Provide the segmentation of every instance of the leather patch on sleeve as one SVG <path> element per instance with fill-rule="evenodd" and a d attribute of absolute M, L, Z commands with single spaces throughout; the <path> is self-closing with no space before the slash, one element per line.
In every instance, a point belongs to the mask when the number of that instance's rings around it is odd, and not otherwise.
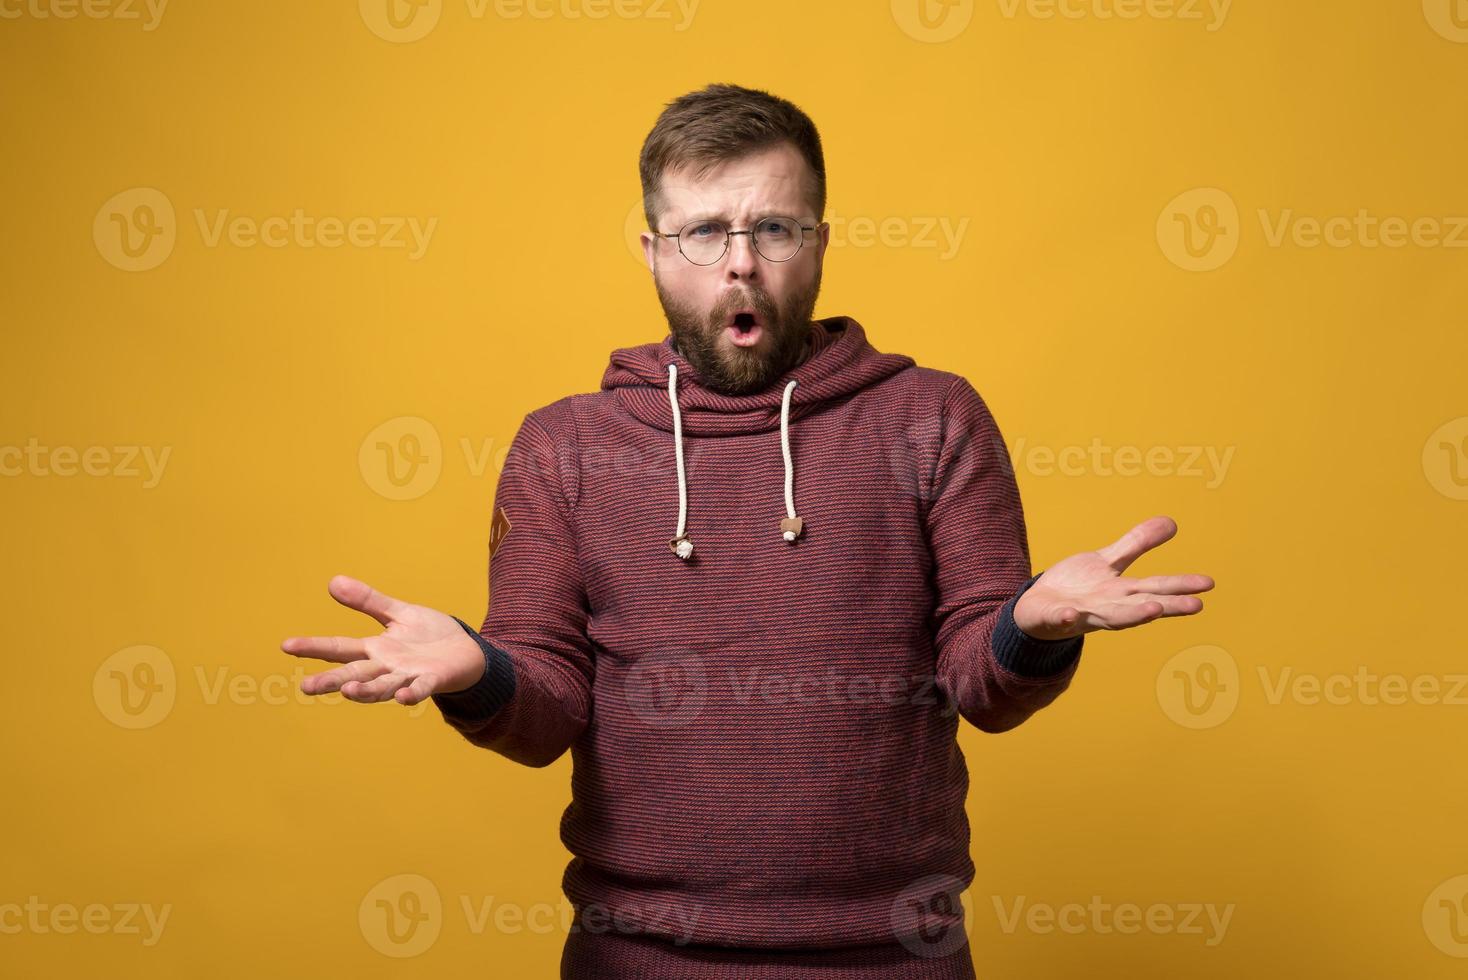
<path fill-rule="evenodd" d="M 490 527 L 489 544 L 489 556 L 492 561 L 495 553 L 511 529 L 511 524 L 503 506 L 498 506 Z"/>

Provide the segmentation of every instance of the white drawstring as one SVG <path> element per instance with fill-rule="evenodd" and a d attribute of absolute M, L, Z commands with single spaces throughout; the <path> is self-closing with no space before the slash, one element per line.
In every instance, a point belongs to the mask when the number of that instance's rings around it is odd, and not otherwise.
<path fill-rule="evenodd" d="M 670 404 L 673 416 L 675 448 L 679 496 L 679 514 L 675 537 L 670 542 L 671 549 L 682 559 L 690 558 L 695 548 L 686 533 L 687 497 L 680 410 L 677 397 L 677 366 L 670 363 L 668 367 Z M 783 539 L 793 543 L 802 532 L 803 520 L 796 515 L 793 500 L 793 464 L 789 442 L 789 415 L 791 395 L 798 382 L 792 379 L 783 390 L 781 413 L 781 447 L 785 470 L 784 489 L 785 504 L 788 517 L 779 523 Z"/>
<path fill-rule="evenodd" d="M 793 466 L 789 443 L 789 415 L 791 395 L 797 383 L 793 378 L 784 389 L 782 400 L 781 417 L 781 445 L 785 469 L 785 481 L 784 485 L 785 503 L 789 522 L 794 522 L 793 528 L 787 521 L 781 521 L 782 537 L 789 542 L 793 542 L 800 532 L 800 520 L 796 515 L 793 500 Z"/>
<path fill-rule="evenodd" d="M 687 498 L 684 470 L 681 418 L 676 391 L 677 366 L 669 363 L 669 393 L 674 425 L 674 432 L 679 498 L 679 514 L 675 538 L 669 544 L 681 559 L 688 559 L 693 551 L 693 545 L 685 533 Z"/>

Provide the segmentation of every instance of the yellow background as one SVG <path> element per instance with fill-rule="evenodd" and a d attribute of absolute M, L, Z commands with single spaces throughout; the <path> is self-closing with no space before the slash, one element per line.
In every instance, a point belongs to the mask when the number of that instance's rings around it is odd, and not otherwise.
<path fill-rule="evenodd" d="M 294 696 L 300 663 L 277 650 L 287 634 L 369 631 L 324 591 L 336 572 L 477 622 L 486 602 L 486 547 L 496 469 L 524 413 L 569 393 L 595 390 L 612 348 L 662 339 L 667 327 L 633 245 L 639 145 L 665 102 L 714 80 L 767 88 L 808 110 L 824 136 L 834 234 L 817 315 L 854 315 L 875 344 L 972 379 L 1015 450 L 1036 570 L 1165 512 L 1182 530 L 1133 572 L 1209 572 L 1219 582 L 1201 615 L 1090 638 L 1072 690 L 1021 728 L 998 738 L 964 727 L 977 879 L 965 902 L 982 977 L 1458 976 L 1468 949 L 1461 754 L 1467 705 L 1443 703 L 1465 659 L 1461 628 L 1468 422 L 1463 247 L 1270 242 L 1280 216 L 1440 219 L 1468 215 L 1468 12 L 1434 2 L 1234 2 L 1226 15 L 1101 17 L 1113 7 L 961 2 L 933 33 L 911 4 L 701 0 L 686 21 L 674 3 L 559 0 L 545 18 L 444 0 L 418 41 L 395 40 L 380 9 L 350 1 L 170 3 L 152 31 L 125 17 L 38 17 L 37 0 L 5 0 L 0 18 L 5 362 L 0 447 L 107 448 L 87 476 L 24 463 L 0 478 L 7 628 L 3 904 L 170 908 L 155 944 L 122 929 L 0 932 L 0 973 L 252 976 L 556 975 L 564 924 L 537 918 L 561 905 L 558 818 L 569 797 L 569 757 L 536 771 L 467 745 L 435 712 Z M 263 218 L 436 218 L 428 249 L 208 244 L 195 213 Z M 1003 929 L 995 903 L 1060 906 L 1102 903 L 1234 905 L 1226 935 Z M 1269 696 L 1281 678 L 1354 674 L 1438 678 L 1444 696 L 1391 704 Z M 1129 477 L 1090 463 L 1056 472 L 1035 449 L 1095 446 L 1231 452 L 1217 480 L 1163 464 Z M 173 209 L 174 249 L 151 269 L 125 271 L 105 235 L 113 213 L 137 218 L 135 188 L 154 188 Z M 373 935 L 375 909 L 403 875 L 421 875 L 443 906 L 411 957 Z M 398 500 L 373 451 L 405 432 L 437 434 L 424 484 Z M 1222 201 L 1216 268 L 1193 272 L 1169 235 Z M 118 697 L 151 664 L 160 717 L 124 728 Z M 1180 685 L 1202 682 L 1221 665 L 1223 716 L 1189 716 Z M 156 485 L 129 470 L 113 446 L 171 453 Z M 955 251 L 921 244 L 943 222 L 963 233 Z M 492 917 L 476 932 L 463 902 Z"/>

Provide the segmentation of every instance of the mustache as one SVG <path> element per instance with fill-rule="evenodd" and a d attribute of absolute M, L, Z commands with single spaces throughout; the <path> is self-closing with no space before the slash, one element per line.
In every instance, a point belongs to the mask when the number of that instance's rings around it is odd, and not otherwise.
<path fill-rule="evenodd" d="M 716 304 L 709 317 L 710 324 L 720 326 L 730 312 L 740 309 L 752 309 L 758 312 L 767 323 L 774 323 L 779 317 L 779 306 L 767 292 L 746 292 L 734 296 L 727 301 Z"/>

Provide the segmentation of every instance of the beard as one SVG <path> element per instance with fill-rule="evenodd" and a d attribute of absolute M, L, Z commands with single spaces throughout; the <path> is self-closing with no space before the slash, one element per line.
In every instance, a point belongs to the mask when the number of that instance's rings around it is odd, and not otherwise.
<path fill-rule="evenodd" d="M 665 293 L 662 283 L 655 275 L 655 286 L 674 341 L 675 350 L 694 368 L 703 386 L 725 395 L 743 395 L 760 391 L 801 363 L 806 355 L 814 308 L 821 284 L 821 270 L 819 266 L 809 287 L 791 294 L 782 306 L 758 285 L 730 295 L 706 314 Z M 757 311 L 763 327 L 761 340 L 753 347 L 741 347 L 727 343 L 723 338 L 724 322 L 731 311 L 745 306 Z"/>

